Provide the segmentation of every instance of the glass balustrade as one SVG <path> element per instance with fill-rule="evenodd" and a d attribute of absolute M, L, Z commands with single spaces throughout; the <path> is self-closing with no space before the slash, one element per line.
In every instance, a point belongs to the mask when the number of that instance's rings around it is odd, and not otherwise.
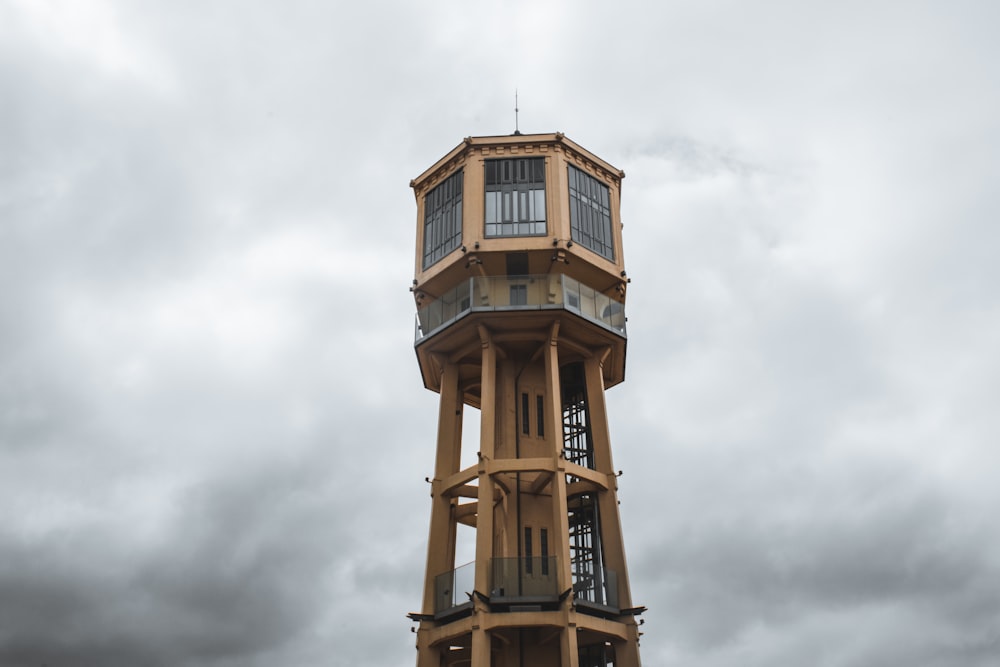
<path fill-rule="evenodd" d="M 473 562 L 439 575 L 435 579 L 435 597 L 434 608 L 435 614 L 441 614 L 460 609 L 472 607 L 472 595 L 474 588 L 475 562 Z"/>
<path fill-rule="evenodd" d="M 506 605 L 515 604 L 552 604 L 558 600 L 559 592 L 557 584 L 556 557 L 550 556 L 525 558 L 518 557 L 494 558 L 490 560 L 490 578 L 489 599 L 492 604 Z M 438 575 L 435 579 L 435 594 L 434 613 L 439 618 L 452 616 L 471 608 L 476 563 L 469 563 L 458 568 Z"/>
<path fill-rule="evenodd" d="M 623 304 L 595 289 L 563 274 L 544 275 L 474 277 L 463 281 L 447 292 L 418 309 L 416 323 L 416 343 L 428 337 L 470 313 L 527 310 L 565 309 L 625 336 L 625 318 Z"/>
<path fill-rule="evenodd" d="M 556 600 L 559 593 L 556 578 L 556 560 L 554 556 L 546 557 L 512 557 L 492 559 L 491 602 L 543 602 Z"/>

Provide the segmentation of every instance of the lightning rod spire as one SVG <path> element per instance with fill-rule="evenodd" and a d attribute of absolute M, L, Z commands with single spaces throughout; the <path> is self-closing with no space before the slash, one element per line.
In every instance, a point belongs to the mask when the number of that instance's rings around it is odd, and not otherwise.
<path fill-rule="evenodd" d="M 518 91 L 519 90 L 515 89 L 515 130 L 514 135 L 520 135 L 519 126 L 519 120 L 518 113 L 519 115 L 518 100 Z"/>

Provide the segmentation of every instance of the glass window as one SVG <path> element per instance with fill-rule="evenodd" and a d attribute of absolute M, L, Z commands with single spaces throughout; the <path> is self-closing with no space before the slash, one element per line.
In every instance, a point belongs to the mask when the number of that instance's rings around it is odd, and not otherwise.
<path fill-rule="evenodd" d="M 546 234 L 545 189 L 545 158 L 486 160 L 485 165 L 485 237 L 542 235 Z"/>
<path fill-rule="evenodd" d="M 437 186 L 426 195 L 424 206 L 424 237 L 423 268 L 428 268 L 460 245 L 462 236 L 462 211 L 463 171 L 459 170 Z"/>
<path fill-rule="evenodd" d="M 536 395 L 536 417 L 537 435 L 540 437 L 544 437 L 544 397 L 541 395 Z"/>
<path fill-rule="evenodd" d="M 528 393 L 522 393 L 521 398 L 522 433 L 530 436 L 529 409 L 529 397 Z"/>
<path fill-rule="evenodd" d="M 548 551 L 548 536 L 546 528 L 540 528 L 541 568 L 543 577 L 544 576 L 549 574 Z"/>
<path fill-rule="evenodd" d="M 533 570 L 532 563 L 533 554 L 532 553 L 532 531 L 530 527 L 524 527 L 524 541 L 525 563 L 525 572 L 531 574 Z"/>
<path fill-rule="evenodd" d="M 569 165 L 569 185 L 571 232 L 572 240 L 610 260 L 614 261 L 614 255 L 608 186 L 574 166 Z"/>

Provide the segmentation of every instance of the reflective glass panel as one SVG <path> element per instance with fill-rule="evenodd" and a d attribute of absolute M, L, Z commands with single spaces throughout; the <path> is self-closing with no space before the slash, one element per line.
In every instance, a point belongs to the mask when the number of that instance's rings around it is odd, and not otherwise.
<path fill-rule="evenodd" d="M 427 268 L 461 245 L 462 231 L 462 209 L 463 171 L 459 170 L 450 176 L 427 194 L 424 203 L 424 226 L 423 267 Z"/>
<path fill-rule="evenodd" d="M 485 161 L 485 233 L 486 237 L 540 235 L 546 234 L 544 158 L 517 158 Z"/>
<path fill-rule="evenodd" d="M 609 189 L 607 185 L 572 165 L 569 165 L 569 187 L 571 232 L 572 240 L 610 260 L 614 260 L 613 239 L 611 225 Z"/>

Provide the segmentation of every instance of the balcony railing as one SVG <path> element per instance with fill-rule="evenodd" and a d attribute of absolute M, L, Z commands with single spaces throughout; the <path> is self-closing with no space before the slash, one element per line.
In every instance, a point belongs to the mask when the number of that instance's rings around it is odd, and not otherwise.
<path fill-rule="evenodd" d="M 436 616 L 447 615 L 452 612 L 456 612 L 466 607 L 472 608 L 471 598 L 474 587 L 475 563 L 473 562 L 436 576 L 435 581 L 435 592 L 434 611 Z"/>
<path fill-rule="evenodd" d="M 520 558 L 516 557 L 492 559 L 492 572 L 490 600 L 494 603 L 537 603 L 555 601 L 559 594 L 557 582 L 556 561 L 555 556 L 544 557 Z"/>
<path fill-rule="evenodd" d="M 559 594 L 557 583 L 556 558 L 551 556 L 527 558 L 493 558 L 490 563 L 490 574 L 489 599 L 492 604 L 543 604 L 557 601 Z M 435 579 L 435 592 L 434 613 L 437 618 L 450 617 L 472 607 L 471 601 L 474 587 L 475 563 L 469 563 L 456 569 L 440 574 Z"/>
<path fill-rule="evenodd" d="M 463 281 L 438 298 L 418 309 L 415 336 L 417 343 L 470 313 L 525 310 L 565 309 L 622 335 L 626 336 L 623 304 L 597 290 L 563 274 L 542 275 L 473 277 Z"/>
<path fill-rule="evenodd" d="M 573 585 L 575 604 L 585 611 L 589 609 L 599 612 L 619 613 L 618 581 L 618 574 L 615 570 L 600 568 L 595 571 L 589 568 L 576 568 L 573 572 Z"/>

